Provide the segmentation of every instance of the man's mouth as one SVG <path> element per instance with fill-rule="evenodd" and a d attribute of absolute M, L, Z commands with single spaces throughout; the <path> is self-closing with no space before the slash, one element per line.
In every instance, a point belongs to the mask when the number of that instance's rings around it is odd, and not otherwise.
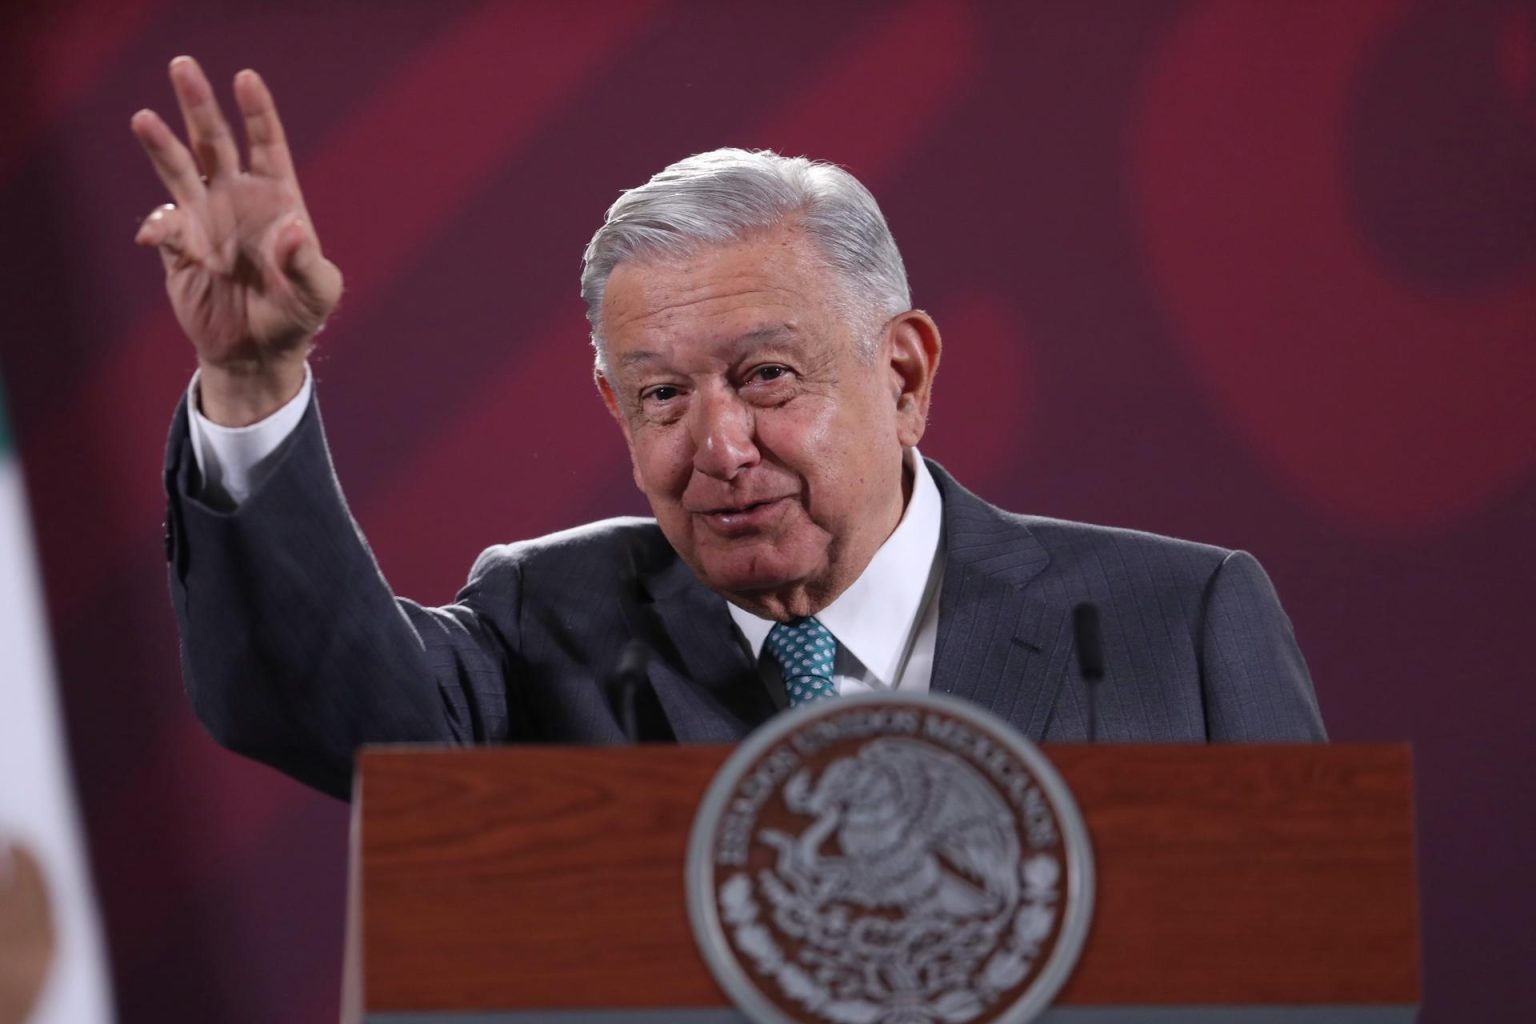
<path fill-rule="evenodd" d="M 728 535 L 736 535 L 751 532 L 762 527 L 779 514 L 781 507 L 789 500 L 786 496 L 758 501 L 722 506 L 695 513 L 716 531 Z"/>

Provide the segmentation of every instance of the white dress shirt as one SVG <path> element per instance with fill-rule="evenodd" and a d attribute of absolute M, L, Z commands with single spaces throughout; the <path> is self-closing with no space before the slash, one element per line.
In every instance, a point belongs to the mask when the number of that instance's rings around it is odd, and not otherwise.
<path fill-rule="evenodd" d="M 244 427 L 225 427 L 208 420 L 201 412 L 198 385 L 199 374 L 194 374 L 188 391 L 189 439 L 195 461 L 203 482 L 202 498 L 236 506 L 245 500 L 271 470 L 269 458 L 299 424 L 307 407 L 313 387 L 311 369 L 306 361 L 303 384 L 295 397 L 264 419 Z"/>
<path fill-rule="evenodd" d="M 929 688 L 937 633 L 939 590 L 945 560 L 941 544 L 942 504 L 937 487 L 915 447 L 905 453 L 913 475 L 912 495 L 897 527 L 852 586 L 815 616 L 838 642 L 833 678 L 840 694 L 888 690 L 925 693 Z M 204 483 L 203 497 L 236 506 L 247 498 L 270 470 L 270 457 L 300 423 L 314 386 L 308 364 L 299 394 L 273 414 L 250 426 L 233 428 L 217 425 L 201 414 L 195 375 L 188 392 L 190 445 Z M 728 604 L 730 615 L 776 700 L 787 703 L 780 671 L 771 658 L 761 658 L 762 648 L 774 622 Z"/>

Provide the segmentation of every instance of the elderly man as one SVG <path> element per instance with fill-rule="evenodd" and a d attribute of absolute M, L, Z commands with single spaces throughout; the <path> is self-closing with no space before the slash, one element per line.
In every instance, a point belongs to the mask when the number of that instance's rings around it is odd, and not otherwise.
<path fill-rule="evenodd" d="M 342 288 L 311 227 L 270 93 L 253 71 L 233 82 L 250 149 L 246 168 L 203 72 L 187 57 L 170 67 L 189 146 L 148 110 L 131 123 L 174 201 L 146 219 L 137 241 L 161 250 L 174 309 L 197 350 L 200 369 L 172 428 L 168 455 L 170 576 L 191 700 L 219 741 L 338 795 L 346 793 L 354 749 L 364 742 L 621 741 L 627 734 L 608 698 L 613 679 L 643 680 L 637 725 L 642 739 L 734 742 L 784 706 L 861 690 L 946 691 L 986 705 L 1038 741 L 1088 739 L 1086 692 L 1073 655 L 1072 608 L 1087 600 L 1101 608 L 1108 670 L 1099 702 L 1096 739 L 1156 741 L 1321 739 L 1324 733 L 1304 664 L 1269 581 L 1251 556 L 1148 535 L 1014 515 L 987 505 L 917 454 L 942 346 L 934 320 L 910 306 L 902 261 L 873 197 L 845 171 L 808 160 L 728 149 L 684 159 L 619 199 L 587 248 L 582 286 L 597 354 L 596 386 L 621 430 L 655 520 L 612 520 L 484 552 L 453 606 L 427 609 L 390 593 L 345 507 L 327 452 L 305 358 Z"/>

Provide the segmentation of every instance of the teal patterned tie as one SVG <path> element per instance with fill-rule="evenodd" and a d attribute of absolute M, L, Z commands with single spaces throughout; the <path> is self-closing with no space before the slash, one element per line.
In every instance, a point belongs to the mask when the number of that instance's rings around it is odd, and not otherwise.
<path fill-rule="evenodd" d="M 775 625 L 769 633 L 764 648 L 781 668 L 790 706 L 797 706 L 837 695 L 837 688 L 832 676 L 837 644 L 829 631 L 813 616 Z"/>

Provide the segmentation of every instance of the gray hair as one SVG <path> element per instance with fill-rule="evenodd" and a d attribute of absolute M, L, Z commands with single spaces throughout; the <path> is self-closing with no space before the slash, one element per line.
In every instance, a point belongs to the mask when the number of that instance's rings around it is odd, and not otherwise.
<path fill-rule="evenodd" d="M 623 192 L 606 213 L 605 220 L 584 251 L 581 290 L 599 368 L 606 370 L 600 322 L 605 286 L 614 268 L 626 260 L 684 258 L 707 246 L 734 243 L 788 223 L 802 228 L 840 284 L 848 316 L 886 319 L 910 308 L 910 295 L 903 261 L 880 209 L 870 192 L 846 170 L 824 161 L 784 157 L 772 151 L 724 148 L 684 158 L 659 172 L 645 184 Z M 872 354 L 875 336 L 859 338 L 865 354 Z"/>

